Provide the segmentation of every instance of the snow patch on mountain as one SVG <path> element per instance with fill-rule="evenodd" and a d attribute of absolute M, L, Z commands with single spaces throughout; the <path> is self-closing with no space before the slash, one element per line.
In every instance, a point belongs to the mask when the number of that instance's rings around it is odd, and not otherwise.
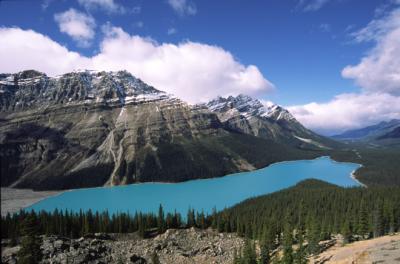
<path fill-rule="evenodd" d="M 306 143 L 311 144 L 323 149 L 331 149 L 311 139 L 303 138 L 295 135 L 294 137 Z"/>
<path fill-rule="evenodd" d="M 210 110 L 214 112 L 223 113 L 222 119 L 226 120 L 239 115 L 244 118 L 249 119 L 253 117 L 259 117 L 263 118 L 272 119 L 276 121 L 281 120 L 291 121 L 295 119 L 287 110 L 280 106 L 276 104 L 270 102 L 265 105 L 258 100 L 246 95 L 241 94 L 235 97 L 233 96 L 226 97 L 228 98 L 218 97 L 205 104 Z"/>
<path fill-rule="evenodd" d="M 10 110 L 16 107 L 22 108 L 34 106 L 45 107 L 51 104 L 82 104 L 103 103 L 124 105 L 126 104 L 145 103 L 163 100 L 166 101 L 177 102 L 174 96 L 158 90 L 153 87 L 146 84 L 126 71 L 110 72 L 86 70 L 76 70 L 76 71 L 53 77 L 49 77 L 42 73 L 34 71 L 26 71 L 14 74 L 0 74 L 0 94 L 5 97 L 0 102 L 0 109 L 5 110 Z"/>

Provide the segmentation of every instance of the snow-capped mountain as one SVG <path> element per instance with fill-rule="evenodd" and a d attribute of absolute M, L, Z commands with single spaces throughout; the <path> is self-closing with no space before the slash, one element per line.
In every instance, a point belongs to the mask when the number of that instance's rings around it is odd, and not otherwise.
<path fill-rule="evenodd" d="M 235 172 L 263 167 L 277 161 L 316 157 L 327 146 L 321 137 L 304 128 L 288 111 L 277 105 L 264 106 L 257 100 L 244 95 L 213 100 L 206 105 L 192 106 L 177 98 L 148 85 L 126 71 L 104 72 L 82 70 L 51 77 L 33 70 L 10 74 L 0 74 L 0 160 L 1 186 L 41 189 L 63 189 L 153 181 L 172 182 L 220 176 Z M 314 154 L 313 149 L 319 149 Z"/>
<path fill-rule="evenodd" d="M 312 145 L 319 148 L 328 148 L 329 144 L 324 138 L 307 129 L 303 126 L 292 116 L 288 110 L 276 104 L 264 105 L 258 100 L 246 95 L 241 94 L 235 97 L 233 95 L 226 98 L 219 97 L 205 104 L 209 109 L 217 114 L 221 121 L 229 128 L 236 131 L 264 138 L 268 139 L 272 139 L 294 145 Z"/>
<path fill-rule="evenodd" d="M 110 104 L 120 104 L 120 105 L 150 101 L 165 100 L 177 100 L 173 97 L 146 84 L 126 71 L 111 72 L 83 70 L 73 72 L 54 77 L 49 77 L 42 73 L 31 70 L 13 74 L 4 74 L 0 75 L 0 92 L 1 94 L 0 109 L 5 110 L 20 110 L 41 107 L 46 107 L 51 105 L 62 104 L 68 105 L 77 104 L 105 103 Z"/>
<path fill-rule="evenodd" d="M 254 116 L 268 118 L 272 120 L 285 120 L 290 121 L 295 119 L 287 110 L 276 104 L 265 106 L 258 100 L 246 95 L 240 94 L 237 97 L 231 96 L 226 98 L 218 97 L 205 105 L 212 111 L 219 113 L 223 122 L 231 118 L 239 115 L 246 118 L 256 117 Z"/>

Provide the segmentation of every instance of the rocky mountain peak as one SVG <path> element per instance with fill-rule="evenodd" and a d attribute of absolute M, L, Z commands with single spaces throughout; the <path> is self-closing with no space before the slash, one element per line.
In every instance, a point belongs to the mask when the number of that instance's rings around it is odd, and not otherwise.
<path fill-rule="evenodd" d="M 58 104 L 87 104 L 94 103 L 121 104 L 166 99 L 171 98 L 171 96 L 150 86 L 126 71 L 107 72 L 103 71 L 79 70 L 53 77 L 50 77 L 43 73 L 32 70 L 25 71 L 13 74 L 0 74 L 0 109 L 4 111 L 12 111 L 36 107 L 40 107 Z"/>
<path fill-rule="evenodd" d="M 238 96 L 230 96 L 226 98 L 222 97 L 218 97 L 205 104 L 211 111 L 219 113 L 224 114 L 224 120 L 234 116 L 240 115 L 246 118 L 257 117 L 272 119 L 277 121 L 283 119 L 288 121 L 295 120 L 293 116 L 285 109 L 277 104 L 273 104 L 266 106 L 262 104 L 259 100 L 243 94 L 239 94 Z"/>

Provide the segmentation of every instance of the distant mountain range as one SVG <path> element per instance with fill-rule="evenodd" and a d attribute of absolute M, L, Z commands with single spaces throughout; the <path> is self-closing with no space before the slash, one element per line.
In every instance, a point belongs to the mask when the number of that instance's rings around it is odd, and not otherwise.
<path fill-rule="evenodd" d="M 312 158 L 337 145 L 335 141 L 318 135 L 302 126 L 287 110 L 277 105 L 265 107 L 257 100 L 245 95 L 225 98 L 220 97 L 201 105 L 190 105 L 175 97 L 146 84 L 126 71 L 113 72 L 79 71 L 68 73 L 55 77 L 49 77 L 32 69 L 14 74 L 0 74 L 0 132 L 1 186 L 41 189 L 63 189 L 155 181 L 172 182 L 220 176 L 235 172 L 263 167 L 277 161 L 306 158 Z"/>
<path fill-rule="evenodd" d="M 381 122 L 375 125 L 369 126 L 363 128 L 345 131 L 344 133 L 338 135 L 332 136 L 332 138 L 340 140 L 363 141 L 377 141 L 385 139 L 393 139 L 400 138 L 400 120 L 394 118 L 393 120 Z"/>

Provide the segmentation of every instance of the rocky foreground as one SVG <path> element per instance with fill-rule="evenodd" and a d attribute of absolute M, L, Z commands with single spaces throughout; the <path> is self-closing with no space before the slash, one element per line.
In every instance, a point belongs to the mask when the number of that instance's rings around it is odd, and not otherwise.
<path fill-rule="evenodd" d="M 161 263 L 232 263 L 233 259 L 234 249 L 238 250 L 245 244 L 243 239 L 234 234 L 221 234 L 211 230 L 202 231 L 192 228 L 190 229 L 177 230 L 169 229 L 164 234 L 148 239 L 141 239 L 135 234 L 109 234 L 98 234 L 82 237 L 78 239 L 72 239 L 52 236 L 44 237 L 42 247 L 43 259 L 41 263 L 152 263 L 152 255 L 156 252 Z M 8 240 L 2 240 L 2 263 L 16 263 L 19 246 L 13 247 L 8 246 Z"/>
<path fill-rule="evenodd" d="M 135 234 L 103 234 L 99 233 L 75 239 L 53 236 L 45 236 L 41 238 L 43 242 L 41 247 L 43 256 L 41 263 L 135 263 L 139 264 L 147 263 L 151 264 L 154 253 L 158 256 L 160 263 L 172 263 L 176 264 L 195 263 L 233 263 L 234 253 L 244 247 L 244 239 L 234 234 L 219 233 L 210 229 L 202 230 L 192 229 L 169 229 L 164 234 L 143 240 Z M 400 233 L 390 235 L 368 240 L 356 242 L 343 246 L 340 238 L 335 238 L 331 240 L 321 242 L 321 246 L 326 249 L 321 253 L 308 259 L 309 263 L 343 264 L 352 263 L 400 263 Z M 17 246 L 9 246 L 10 240 L 3 239 L 1 243 L 2 257 L 1 263 L 17 263 L 17 253 L 21 247 Z"/>

